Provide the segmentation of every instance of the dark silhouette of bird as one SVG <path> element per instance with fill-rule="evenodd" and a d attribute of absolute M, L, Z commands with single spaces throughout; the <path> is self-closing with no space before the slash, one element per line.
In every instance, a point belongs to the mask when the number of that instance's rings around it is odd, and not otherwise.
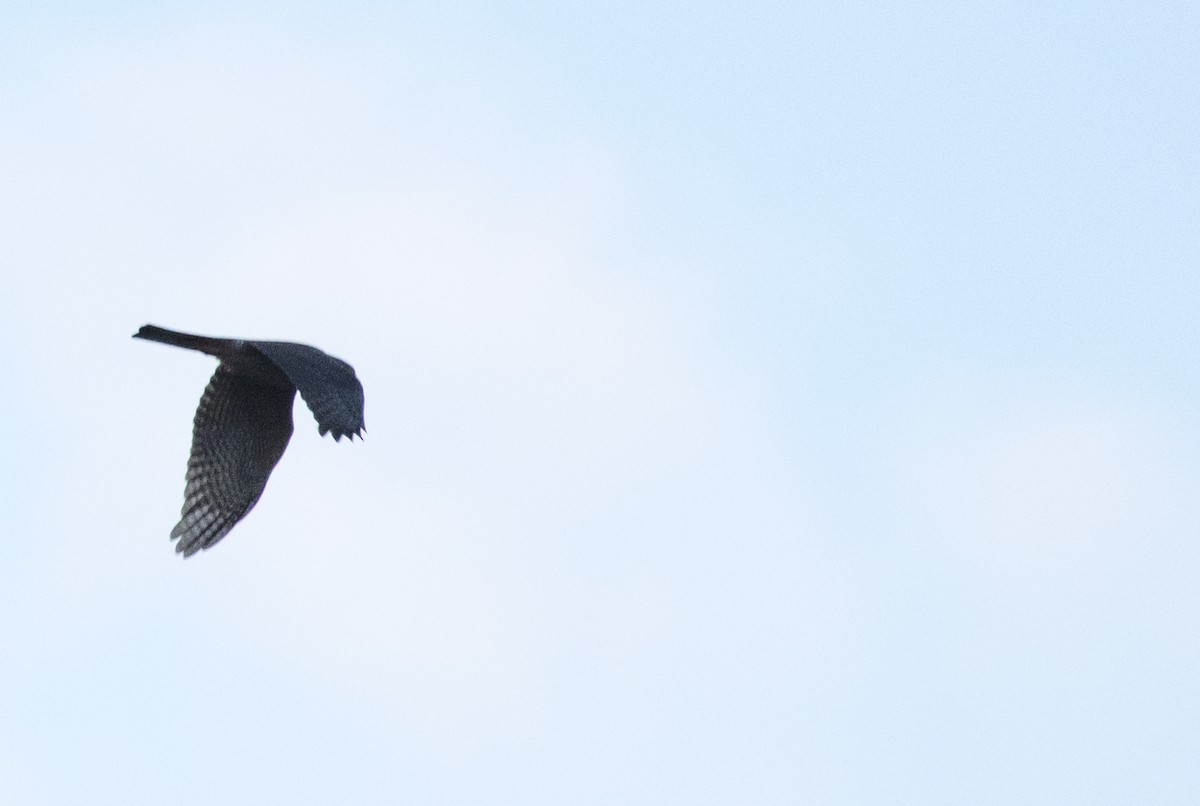
<path fill-rule="evenodd" d="M 288 342 L 215 338 L 185 334 L 146 324 L 133 337 L 204 352 L 221 360 L 204 393 L 194 418 L 193 441 L 186 474 L 185 498 L 181 518 L 169 536 L 179 541 L 174 548 L 186 557 L 217 544 L 250 510 L 260 498 L 270 474 L 284 452 L 293 431 L 292 411 L 295 393 L 299 393 L 315 417 L 320 435 L 331 433 L 335 438 L 361 436 L 364 429 L 364 392 L 352 366 L 311 346 Z"/>

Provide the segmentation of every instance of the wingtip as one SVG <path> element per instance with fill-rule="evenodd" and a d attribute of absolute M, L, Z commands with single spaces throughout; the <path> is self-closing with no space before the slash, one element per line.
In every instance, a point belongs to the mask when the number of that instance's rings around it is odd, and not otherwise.
<path fill-rule="evenodd" d="M 318 431 L 321 436 L 328 434 L 333 437 L 335 441 L 340 442 L 341 438 L 345 437 L 352 442 L 356 436 L 361 440 L 364 439 L 365 427 L 360 426 L 358 429 L 345 431 L 328 426 L 319 426 Z"/>
<path fill-rule="evenodd" d="M 193 537 L 190 541 L 179 540 L 175 546 L 175 552 L 180 555 L 185 560 L 214 544 L 205 545 Z"/>

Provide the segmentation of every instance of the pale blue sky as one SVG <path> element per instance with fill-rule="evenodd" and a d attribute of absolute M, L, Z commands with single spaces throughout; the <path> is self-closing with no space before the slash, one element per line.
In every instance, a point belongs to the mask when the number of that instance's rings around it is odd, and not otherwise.
<path fill-rule="evenodd" d="M 0 477 L 0 801 L 27 804 L 1194 804 L 1200 796 L 1200 505 L 1200 327 L 1200 14 L 1191 3 L 769 4 L 161 4 L 8 3 L 0 16 L 0 416 L 9 425 Z M 308 341 L 353 363 L 366 386 L 368 439 L 350 446 L 319 438 L 307 411 L 259 506 L 215 549 L 182 563 L 166 538 L 180 508 L 192 413 L 214 364 L 201 356 L 128 339 L 145 322 L 199 333 Z"/>

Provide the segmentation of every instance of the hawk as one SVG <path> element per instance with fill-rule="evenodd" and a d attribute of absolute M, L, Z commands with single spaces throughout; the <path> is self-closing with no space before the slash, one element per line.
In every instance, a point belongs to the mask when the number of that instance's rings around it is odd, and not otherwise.
<path fill-rule="evenodd" d="M 186 475 L 185 499 L 180 520 L 169 535 L 178 541 L 174 549 L 186 557 L 216 544 L 251 510 L 262 494 L 270 474 L 284 452 L 293 431 L 292 408 L 298 390 L 315 417 L 320 435 L 331 433 L 335 438 L 361 436 L 364 429 L 364 391 L 351 365 L 310 346 L 297 343 L 216 338 L 185 334 L 146 324 L 133 337 L 194 350 L 216 357 L 221 361 L 204 392 L 194 418 L 193 439 Z"/>

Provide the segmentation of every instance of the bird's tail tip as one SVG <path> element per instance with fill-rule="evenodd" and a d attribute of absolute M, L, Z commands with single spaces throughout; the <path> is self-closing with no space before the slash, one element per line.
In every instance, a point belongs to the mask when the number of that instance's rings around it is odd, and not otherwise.
<path fill-rule="evenodd" d="M 220 357 L 222 347 L 228 340 L 190 334 L 171 330 L 157 326 L 148 324 L 141 327 L 132 337 L 166 344 L 183 348 L 196 350 Z"/>
<path fill-rule="evenodd" d="M 155 341 L 164 341 L 171 343 L 179 337 L 185 335 L 157 326 L 149 324 L 145 324 L 140 327 L 137 332 L 132 335 L 132 338 L 138 338 Z"/>

